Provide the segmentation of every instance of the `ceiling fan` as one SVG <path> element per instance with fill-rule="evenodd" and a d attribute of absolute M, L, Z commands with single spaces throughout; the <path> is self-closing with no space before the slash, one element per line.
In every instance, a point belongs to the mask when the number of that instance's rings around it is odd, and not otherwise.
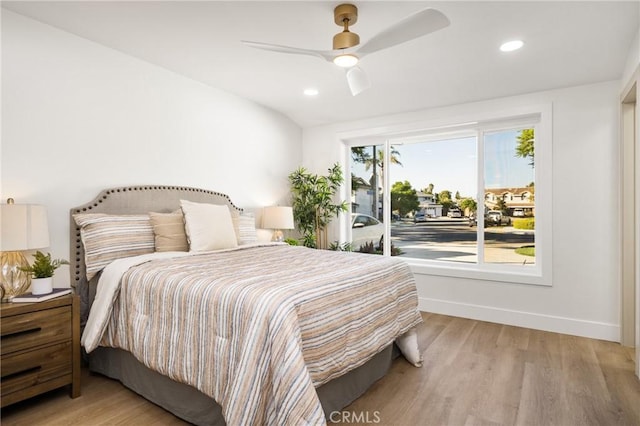
<path fill-rule="evenodd" d="M 242 41 L 245 45 L 255 48 L 284 53 L 314 56 L 326 60 L 346 69 L 347 81 L 353 97 L 370 87 L 370 83 L 364 71 L 356 65 L 366 55 L 412 40 L 444 28 L 450 24 L 448 18 L 436 9 L 428 8 L 413 14 L 389 27 L 361 45 L 359 35 L 348 30 L 350 25 L 357 23 L 358 14 L 357 6 L 350 4 L 341 4 L 334 9 L 334 20 L 336 24 L 343 27 L 343 31 L 335 35 L 333 39 L 333 50 L 314 50 L 250 41 Z"/>

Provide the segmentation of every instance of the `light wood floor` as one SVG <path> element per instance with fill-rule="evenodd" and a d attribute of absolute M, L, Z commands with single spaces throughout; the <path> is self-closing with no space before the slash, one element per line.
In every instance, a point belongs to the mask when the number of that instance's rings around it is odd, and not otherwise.
<path fill-rule="evenodd" d="M 415 368 L 402 359 L 396 360 L 390 372 L 363 396 L 332 419 L 343 418 L 347 424 L 406 425 L 580 425 L 640 425 L 640 382 L 634 374 L 633 350 L 614 343 L 446 316 L 426 313 L 418 333 L 425 364 L 422 368 Z M 2 409 L 2 425 L 147 425 L 181 425 L 185 423 L 126 389 L 117 382 L 83 371 L 82 397 L 72 400 L 63 389 Z"/>

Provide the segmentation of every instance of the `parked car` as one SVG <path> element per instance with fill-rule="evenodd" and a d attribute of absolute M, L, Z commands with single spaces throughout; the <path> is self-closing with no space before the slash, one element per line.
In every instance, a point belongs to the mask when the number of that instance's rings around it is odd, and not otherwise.
<path fill-rule="evenodd" d="M 511 218 L 503 215 L 501 211 L 495 210 L 489 210 L 485 215 L 485 226 L 489 226 L 494 225 L 498 226 L 503 225 L 511 225 Z"/>
<path fill-rule="evenodd" d="M 377 246 L 384 233 L 384 224 L 377 219 L 369 215 L 358 213 L 352 213 L 351 217 L 352 219 L 352 246 L 354 251 L 357 251 L 364 243 L 372 241 Z"/>
<path fill-rule="evenodd" d="M 469 227 L 472 227 L 477 225 L 477 219 L 476 214 L 475 212 L 471 212 L 468 219 L 469 221 Z"/>
<path fill-rule="evenodd" d="M 523 208 L 514 208 L 512 213 L 513 217 L 523 217 L 525 216 Z"/>
<path fill-rule="evenodd" d="M 456 208 L 452 208 L 454 209 L 449 209 L 447 213 L 447 216 L 451 218 L 458 218 L 462 217 L 462 214 L 460 210 Z"/>
<path fill-rule="evenodd" d="M 420 212 L 415 213 L 414 217 L 414 221 L 415 223 L 422 222 L 426 222 L 427 220 L 427 216 L 424 211 L 420 211 Z"/>

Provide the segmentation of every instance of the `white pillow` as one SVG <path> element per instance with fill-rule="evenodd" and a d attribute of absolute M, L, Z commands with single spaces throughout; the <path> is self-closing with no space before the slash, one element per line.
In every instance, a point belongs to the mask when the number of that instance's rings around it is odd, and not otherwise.
<path fill-rule="evenodd" d="M 412 364 L 417 367 L 421 367 L 423 363 L 423 359 L 419 349 L 417 337 L 417 333 L 415 327 L 410 330 L 401 336 L 395 339 L 395 341 L 404 357 Z"/>
<path fill-rule="evenodd" d="M 271 229 L 256 229 L 257 242 L 265 243 L 266 242 L 271 242 L 273 238 L 273 232 L 275 232 Z"/>
<path fill-rule="evenodd" d="M 189 251 L 194 252 L 198 252 L 237 247 L 237 240 L 230 212 L 226 205 L 219 205 L 196 203 L 184 200 L 180 201 L 185 220 L 185 230 L 190 244 Z"/>

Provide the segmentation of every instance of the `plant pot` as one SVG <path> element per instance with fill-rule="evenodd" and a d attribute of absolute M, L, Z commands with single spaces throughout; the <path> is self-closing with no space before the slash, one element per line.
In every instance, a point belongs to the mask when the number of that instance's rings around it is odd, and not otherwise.
<path fill-rule="evenodd" d="M 33 295 L 37 295 L 48 294 L 52 292 L 53 288 L 53 280 L 51 276 L 46 278 L 32 278 L 31 283 L 31 291 Z"/>

